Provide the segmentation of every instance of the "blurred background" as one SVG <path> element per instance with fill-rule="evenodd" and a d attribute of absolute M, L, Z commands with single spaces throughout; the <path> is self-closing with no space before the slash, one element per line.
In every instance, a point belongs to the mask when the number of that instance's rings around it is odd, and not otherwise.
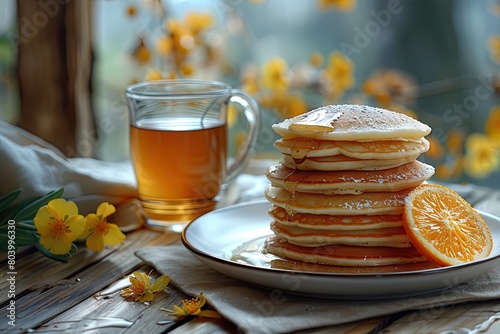
<path fill-rule="evenodd" d="M 139 81 L 173 78 L 194 78 L 224 81 L 251 94 L 259 103 L 264 119 L 255 158 L 267 159 L 279 157 L 272 144 L 276 137 L 270 125 L 325 104 L 352 103 L 380 106 L 410 115 L 432 127 L 430 151 L 419 159 L 436 166 L 435 181 L 473 183 L 500 188 L 500 2 L 456 0 L 391 0 L 387 1 L 319 0 L 304 1 L 270 0 L 0 0 L 0 119 L 19 126 L 55 145 L 67 156 L 87 156 L 109 161 L 120 161 L 128 158 L 128 118 L 124 96 L 125 86 Z M 237 110 L 230 109 L 230 150 L 234 153 L 242 139 L 245 125 L 240 122 Z"/>

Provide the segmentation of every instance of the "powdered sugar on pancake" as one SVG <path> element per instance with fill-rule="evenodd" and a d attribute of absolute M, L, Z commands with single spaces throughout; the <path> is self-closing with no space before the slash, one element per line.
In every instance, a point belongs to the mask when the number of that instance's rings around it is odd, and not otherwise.
<path fill-rule="evenodd" d="M 345 215 L 374 214 L 402 214 L 404 206 L 404 199 L 413 188 L 403 190 L 396 192 L 379 192 L 365 193 L 358 195 L 328 195 L 297 192 L 291 193 L 284 189 L 272 186 L 268 186 L 265 192 L 265 196 L 268 201 L 273 204 L 284 208 L 291 213 L 296 212 L 318 214 Z"/>
<path fill-rule="evenodd" d="M 378 192 L 397 191 L 417 186 L 431 177 L 434 173 L 434 167 L 418 161 L 414 161 L 395 168 L 375 171 L 353 170 L 348 172 L 342 171 L 319 171 L 315 170 L 307 171 L 289 168 L 282 164 L 273 165 L 266 171 L 266 175 L 273 185 L 274 185 L 292 192 L 296 191 L 303 192 L 330 194 L 360 194 L 364 192 Z"/>
<path fill-rule="evenodd" d="M 328 140 L 388 140 L 392 139 L 411 140 L 419 139 L 429 134 L 431 130 L 430 127 L 406 115 L 380 108 L 358 105 L 329 105 L 308 112 L 274 125 L 273 130 L 286 139 L 299 137 Z M 319 119 L 319 123 L 314 122 Z"/>

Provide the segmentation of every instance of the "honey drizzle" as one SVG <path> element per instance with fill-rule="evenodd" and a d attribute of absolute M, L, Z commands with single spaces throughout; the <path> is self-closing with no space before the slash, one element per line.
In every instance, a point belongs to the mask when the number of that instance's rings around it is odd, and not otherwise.
<path fill-rule="evenodd" d="M 315 150 L 320 146 L 319 142 L 315 140 L 305 140 L 302 138 L 295 138 L 290 146 L 290 155 L 295 159 L 304 159 L 310 151 Z"/>
<path fill-rule="evenodd" d="M 322 110 L 319 112 L 309 113 L 304 115 L 302 119 L 293 123 L 289 125 L 289 130 L 294 131 L 300 131 L 325 132 L 330 132 L 334 131 L 333 122 L 339 118 L 343 113 L 340 111 L 333 113 L 328 113 L 327 110 Z"/>

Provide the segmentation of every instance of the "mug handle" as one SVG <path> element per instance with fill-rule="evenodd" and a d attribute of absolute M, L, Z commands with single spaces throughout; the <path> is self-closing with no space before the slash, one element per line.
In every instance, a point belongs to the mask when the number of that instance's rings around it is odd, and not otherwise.
<path fill-rule="evenodd" d="M 261 120 L 259 108 L 257 103 L 249 94 L 237 89 L 233 89 L 231 92 L 231 96 L 228 103 L 233 103 L 241 105 L 244 109 L 243 113 L 248 123 L 248 130 L 246 138 L 242 145 L 237 152 L 233 162 L 227 169 L 226 177 L 224 180 L 224 184 L 228 184 L 246 168 L 253 155 Z"/>

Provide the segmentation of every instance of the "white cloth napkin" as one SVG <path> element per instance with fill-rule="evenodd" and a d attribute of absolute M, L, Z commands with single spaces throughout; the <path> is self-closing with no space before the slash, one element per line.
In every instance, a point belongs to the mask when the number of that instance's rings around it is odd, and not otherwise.
<path fill-rule="evenodd" d="M 0 172 L 0 196 L 18 188 L 24 189 L 19 199 L 30 198 L 43 195 L 60 188 L 64 188 L 63 197 L 72 200 L 76 203 L 83 214 L 94 211 L 99 203 L 106 201 L 116 205 L 120 205 L 129 199 L 137 198 L 137 191 L 132 167 L 130 161 L 118 162 L 108 162 L 87 158 L 66 158 L 58 149 L 36 136 L 8 123 L 0 121 L 0 159 L 1 163 Z"/>
<path fill-rule="evenodd" d="M 193 256 L 181 244 L 161 247 L 147 248 L 136 251 L 136 255 L 159 272 L 170 276 L 171 283 L 187 294 L 193 296 L 204 293 L 208 303 L 227 319 L 231 321 L 246 333 L 284 333 L 313 328 L 342 324 L 378 316 L 387 315 L 409 310 L 431 309 L 435 312 L 446 312 L 442 307 L 469 301 L 476 301 L 500 298 L 500 268 L 454 288 L 417 297 L 375 301 L 341 301 L 300 297 L 280 293 L 276 289 L 272 291 L 250 285 L 219 273 L 205 265 Z"/>

